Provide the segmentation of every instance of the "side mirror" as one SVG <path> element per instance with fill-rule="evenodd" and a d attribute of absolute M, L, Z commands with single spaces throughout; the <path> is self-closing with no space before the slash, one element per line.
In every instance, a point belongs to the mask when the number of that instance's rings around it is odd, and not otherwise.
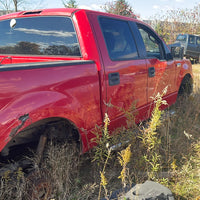
<path fill-rule="evenodd" d="M 175 59 L 181 59 L 182 61 L 184 54 L 184 47 L 174 46 L 172 46 L 171 49 L 171 54 L 174 60 Z"/>

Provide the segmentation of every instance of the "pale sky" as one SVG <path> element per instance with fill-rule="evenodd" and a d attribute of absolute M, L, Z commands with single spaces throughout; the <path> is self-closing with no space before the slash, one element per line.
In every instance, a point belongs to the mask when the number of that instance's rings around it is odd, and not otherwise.
<path fill-rule="evenodd" d="M 157 13 L 165 11 L 170 9 L 183 8 L 192 8 L 196 5 L 200 4 L 200 0 L 133 0 L 135 1 L 130 0 L 126 0 L 132 7 L 135 13 L 140 14 L 141 18 L 144 19 L 150 19 L 150 17 L 155 15 Z M 96 1 L 92 0 L 76 0 L 77 3 L 80 8 L 84 8 L 101 11 L 101 7 L 107 2 L 112 2 L 112 0 L 100 0 Z M 62 0 L 42 0 L 41 8 L 56 8 L 63 7 Z"/>

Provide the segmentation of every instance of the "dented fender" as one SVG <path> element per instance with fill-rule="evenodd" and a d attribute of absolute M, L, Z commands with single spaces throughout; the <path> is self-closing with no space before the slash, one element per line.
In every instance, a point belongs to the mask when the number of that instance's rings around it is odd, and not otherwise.
<path fill-rule="evenodd" d="M 0 136 L 0 151 L 5 147 L 8 142 L 16 136 L 19 132 L 27 127 L 33 123 L 45 119 L 53 117 L 57 117 L 69 119 L 75 124 L 81 125 L 81 119 L 78 119 L 75 113 L 79 112 L 75 108 L 79 109 L 81 106 L 81 102 L 70 95 L 68 98 L 64 95 L 60 93 L 54 92 L 44 91 L 39 92 L 30 93 L 20 97 L 13 102 L 9 104 L 2 109 L 0 113 L 0 131 L 1 129 Z"/>

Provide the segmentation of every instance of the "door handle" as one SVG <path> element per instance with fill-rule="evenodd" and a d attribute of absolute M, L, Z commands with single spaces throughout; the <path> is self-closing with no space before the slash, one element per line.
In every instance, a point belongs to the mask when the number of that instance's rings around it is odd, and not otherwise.
<path fill-rule="evenodd" d="M 118 85 L 120 82 L 120 76 L 118 72 L 114 72 L 116 73 L 110 73 L 108 74 L 109 84 L 111 86 Z"/>
<path fill-rule="evenodd" d="M 155 67 L 149 67 L 148 69 L 148 73 L 149 77 L 154 77 L 155 75 Z"/>

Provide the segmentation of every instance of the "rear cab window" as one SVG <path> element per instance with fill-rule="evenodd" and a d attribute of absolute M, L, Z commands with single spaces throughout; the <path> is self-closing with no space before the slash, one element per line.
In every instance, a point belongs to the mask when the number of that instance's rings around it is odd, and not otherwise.
<path fill-rule="evenodd" d="M 42 16 L 38 17 L 33 17 L 19 18 L 8 20 L 0 21 L 0 54 L 6 54 L 29 55 L 47 55 L 70 56 L 81 56 L 80 48 L 74 27 L 72 22 L 69 17 L 57 16 Z"/>
<path fill-rule="evenodd" d="M 186 42 L 187 38 L 187 36 L 185 35 L 178 35 L 176 39 L 176 41 L 182 42 Z"/>

